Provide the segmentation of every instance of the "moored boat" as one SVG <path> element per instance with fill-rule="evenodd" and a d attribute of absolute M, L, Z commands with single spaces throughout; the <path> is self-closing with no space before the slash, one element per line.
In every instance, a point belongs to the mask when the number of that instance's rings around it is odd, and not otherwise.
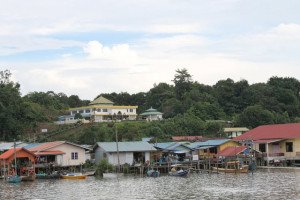
<path fill-rule="evenodd" d="M 170 173 L 169 171 L 169 175 L 171 176 L 184 177 L 188 176 L 188 175 L 190 171 L 188 170 L 182 170 L 176 171 L 173 167 Z"/>
<path fill-rule="evenodd" d="M 149 170 L 147 173 L 148 176 L 151 177 L 158 177 L 160 174 L 161 173 L 157 170 Z"/>
<path fill-rule="evenodd" d="M 248 171 L 248 165 L 244 165 L 242 162 L 238 161 L 230 161 L 232 162 L 227 162 L 225 166 L 225 168 L 222 168 L 212 167 L 213 171 L 228 173 L 247 173 Z"/>
<path fill-rule="evenodd" d="M 20 176 L 22 179 L 22 181 L 33 181 L 37 178 L 36 177 L 35 175 L 28 175 L 24 176 Z"/>
<path fill-rule="evenodd" d="M 10 183 L 17 183 L 22 181 L 22 178 L 16 175 L 17 176 L 11 176 L 7 177 L 7 182 Z"/>
<path fill-rule="evenodd" d="M 87 175 L 77 174 L 67 174 L 65 175 L 61 175 L 61 178 L 64 179 L 86 179 Z"/>
<path fill-rule="evenodd" d="M 36 179 L 59 179 L 61 175 L 59 174 L 36 174 Z"/>

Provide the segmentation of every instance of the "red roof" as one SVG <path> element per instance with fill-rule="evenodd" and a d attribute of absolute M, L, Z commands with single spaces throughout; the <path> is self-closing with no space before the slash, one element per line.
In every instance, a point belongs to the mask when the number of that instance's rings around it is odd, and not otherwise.
<path fill-rule="evenodd" d="M 260 126 L 247 132 L 242 135 L 235 138 L 232 140 L 244 140 L 246 139 L 251 140 L 251 139 L 255 140 L 274 139 L 296 138 L 300 138 L 300 123 L 293 123 L 289 124 L 284 124 L 270 125 L 266 125 Z"/>
<path fill-rule="evenodd" d="M 45 151 L 35 153 L 38 155 L 56 155 L 65 154 L 65 152 L 61 151 L 57 150 L 59 151 Z"/>
<path fill-rule="evenodd" d="M 172 139 L 176 141 L 181 140 L 193 140 L 200 139 L 203 137 L 201 136 L 172 136 Z"/>
<path fill-rule="evenodd" d="M 30 149 L 29 150 L 33 152 L 45 150 L 58 145 L 61 144 L 66 143 L 63 141 L 58 141 L 56 142 L 51 142 L 45 143 L 41 145 L 34 147 Z"/>
<path fill-rule="evenodd" d="M 35 155 L 35 154 L 31 152 L 24 148 L 16 148 L 16 157 L 29 157 L 27 156 L 34 157 Z M 0 160 L 3 159 L 9 159 L 10 157 L 14 157 L 14 148 L 11 149 L 0 155 Z"/>
<path fill-rule="evenodd" d="M 246 149 L 246 146 L 241 146 L 233 147 L 235 146 L 231 146 L 227 147 L 221 151 L 218 155 L 221 156 L 234 156 L 242 152 Z"/>

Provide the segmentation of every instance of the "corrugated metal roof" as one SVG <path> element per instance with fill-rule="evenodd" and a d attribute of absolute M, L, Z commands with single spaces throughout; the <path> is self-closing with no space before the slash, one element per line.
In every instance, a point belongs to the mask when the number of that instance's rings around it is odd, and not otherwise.
<path fill-rule="evenodd" d="M 192 140 L 204 138 L 201 136 L 172 136 L 172 139 L 175 140 Z"/>
<path fill-rule="evenodd" d="M 139 151 L 143 152 L 144 151 L 156 151 L 156 149 L 151 145 L 147 142 L 139 141 L 135 141 L 137 142 L 118 142 L 118 146 L 119 152 L 126 152 Z M 117 147 L 116 142 L 97 142 L 96 144 L 107 152 L 115 152 L 117 151 Z"/>
<path fill-rule="evenodd" d="M 12 148 L 14 148 L 14 142 L 8 142 L 4 143 L 0 143 L 0 151 L 4 151 L 8 150 Z M 22 146 L 23 142 L 16 142 L 16 146 L 19 147 L 24 147 Z M 24 145 L 27 145 L 27 143 L 24 143 Z"/>
<path fill-rule="evenodd" d="M 44 143 L 40 145 L 30 148 L 29 150 L 34 152 L 37 151 L 41 151 L 49 148 L 53 146 L 57 146 L 55 145 L 66 143 L 63 141 L 58 141 L 56 142 L 52 142 Z"/>
<path fill-rule="evenodd" d="M 251 130 L 247 132 L 242 135 L 235 138 L 232 140 L 243 140 L 247 139 L 249 140 L 253 139 L 254 140 L 273 139 L 295 138 L 300 138 L 300 123 L 292 123 L 290 124 L 284 124 L 270 125 L 266 125 L 260 126 Z"/>
<path fill-rule="evenodd" d="M 242 152 L 246 149 L 246 146 L 241 146 L 233 147 L 235 146 L 230 146 L 228 147 L 227 147 L 221 151 L 218 155 L 221 156 L 233 156 L 238 154 Z"/>
<path fill-rule="evenodd" d="M 199 142 L 190 144 L 189 147 L 193 149 L 199 149 L 199 147 L 204 146 L 218 146 L 231 140 L 229 139 L 223 139 L 219 140 L 209 140 L 205 142 Z"/>
<path fill-rule="evenodd" d="M 27 145 L 23 148 L 28 149 L 29 149 L 39 146 L 43 144 L 46 144 L 44 143 L 33 143 L 28 145 Z"/>
<path fill-rule="evenodd" d="M 13 156 L 14 156 L 14 148 L 11 149 L 0 155 L 0 159 L 7 159 Z M 16 157 L 18 157 L 18 152 L 24 151 L 33 156 L 35 156 L 35 154 L 31 152 L 24 148 L 16 148 Z"/>
<path fill-rule="evenodd" d="M 142 138 L 142 141 L 145 142 L 149 142 L 152 138 Z"/>

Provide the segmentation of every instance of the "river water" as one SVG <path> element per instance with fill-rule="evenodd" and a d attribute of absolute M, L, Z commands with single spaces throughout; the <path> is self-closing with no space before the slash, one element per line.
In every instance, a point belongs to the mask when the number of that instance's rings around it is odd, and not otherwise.
<path fill-rule="evenodd" d="M 156 178 L 129 175 L 116 179 L 106 179 L 94 177 L 89 177 L 85 180 L 68 180 L 64 179 L 52 180 L 36 180 L 32 182 L 10 183 L 0 180 L 0 199 L 94 199 L 166 199 L 238 199 L 300 199 L 300 170 L 286 169 L 259 169 L 255 173 L 241 174 L 211 174 L 191 173 L 187 178 L 175 177 L 171 177 L 167 175 L 162 175 Z"/>

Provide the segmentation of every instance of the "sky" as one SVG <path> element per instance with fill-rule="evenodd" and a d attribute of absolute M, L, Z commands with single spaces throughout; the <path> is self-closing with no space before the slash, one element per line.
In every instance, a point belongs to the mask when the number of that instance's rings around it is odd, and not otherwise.
<path fill-rule="evenodd" d="M 69 95 L 78 95 L 81 99 L 92 100 L 101 93 L 126 92 L 132 94 L 140 92 L 148 92 L 154 85 L 162 82 L 171 84 L 177 69 L 187 69 L 192 76 L 193 81 L 208 85 L 214 85 L 220 80 L 231 78 L 236 82 L 245 79 L 251 84 L 268 81 L 271 76 L 300 78 L 300 1 L 296 0 L 161 0 L 63 0 L 25 0 L 0 0 L 0 71 L 8 69 L 12 74 L 12 81 L 20 83 L 22 96 L 32 92 L 43 92 L 52 91 Z"/>

